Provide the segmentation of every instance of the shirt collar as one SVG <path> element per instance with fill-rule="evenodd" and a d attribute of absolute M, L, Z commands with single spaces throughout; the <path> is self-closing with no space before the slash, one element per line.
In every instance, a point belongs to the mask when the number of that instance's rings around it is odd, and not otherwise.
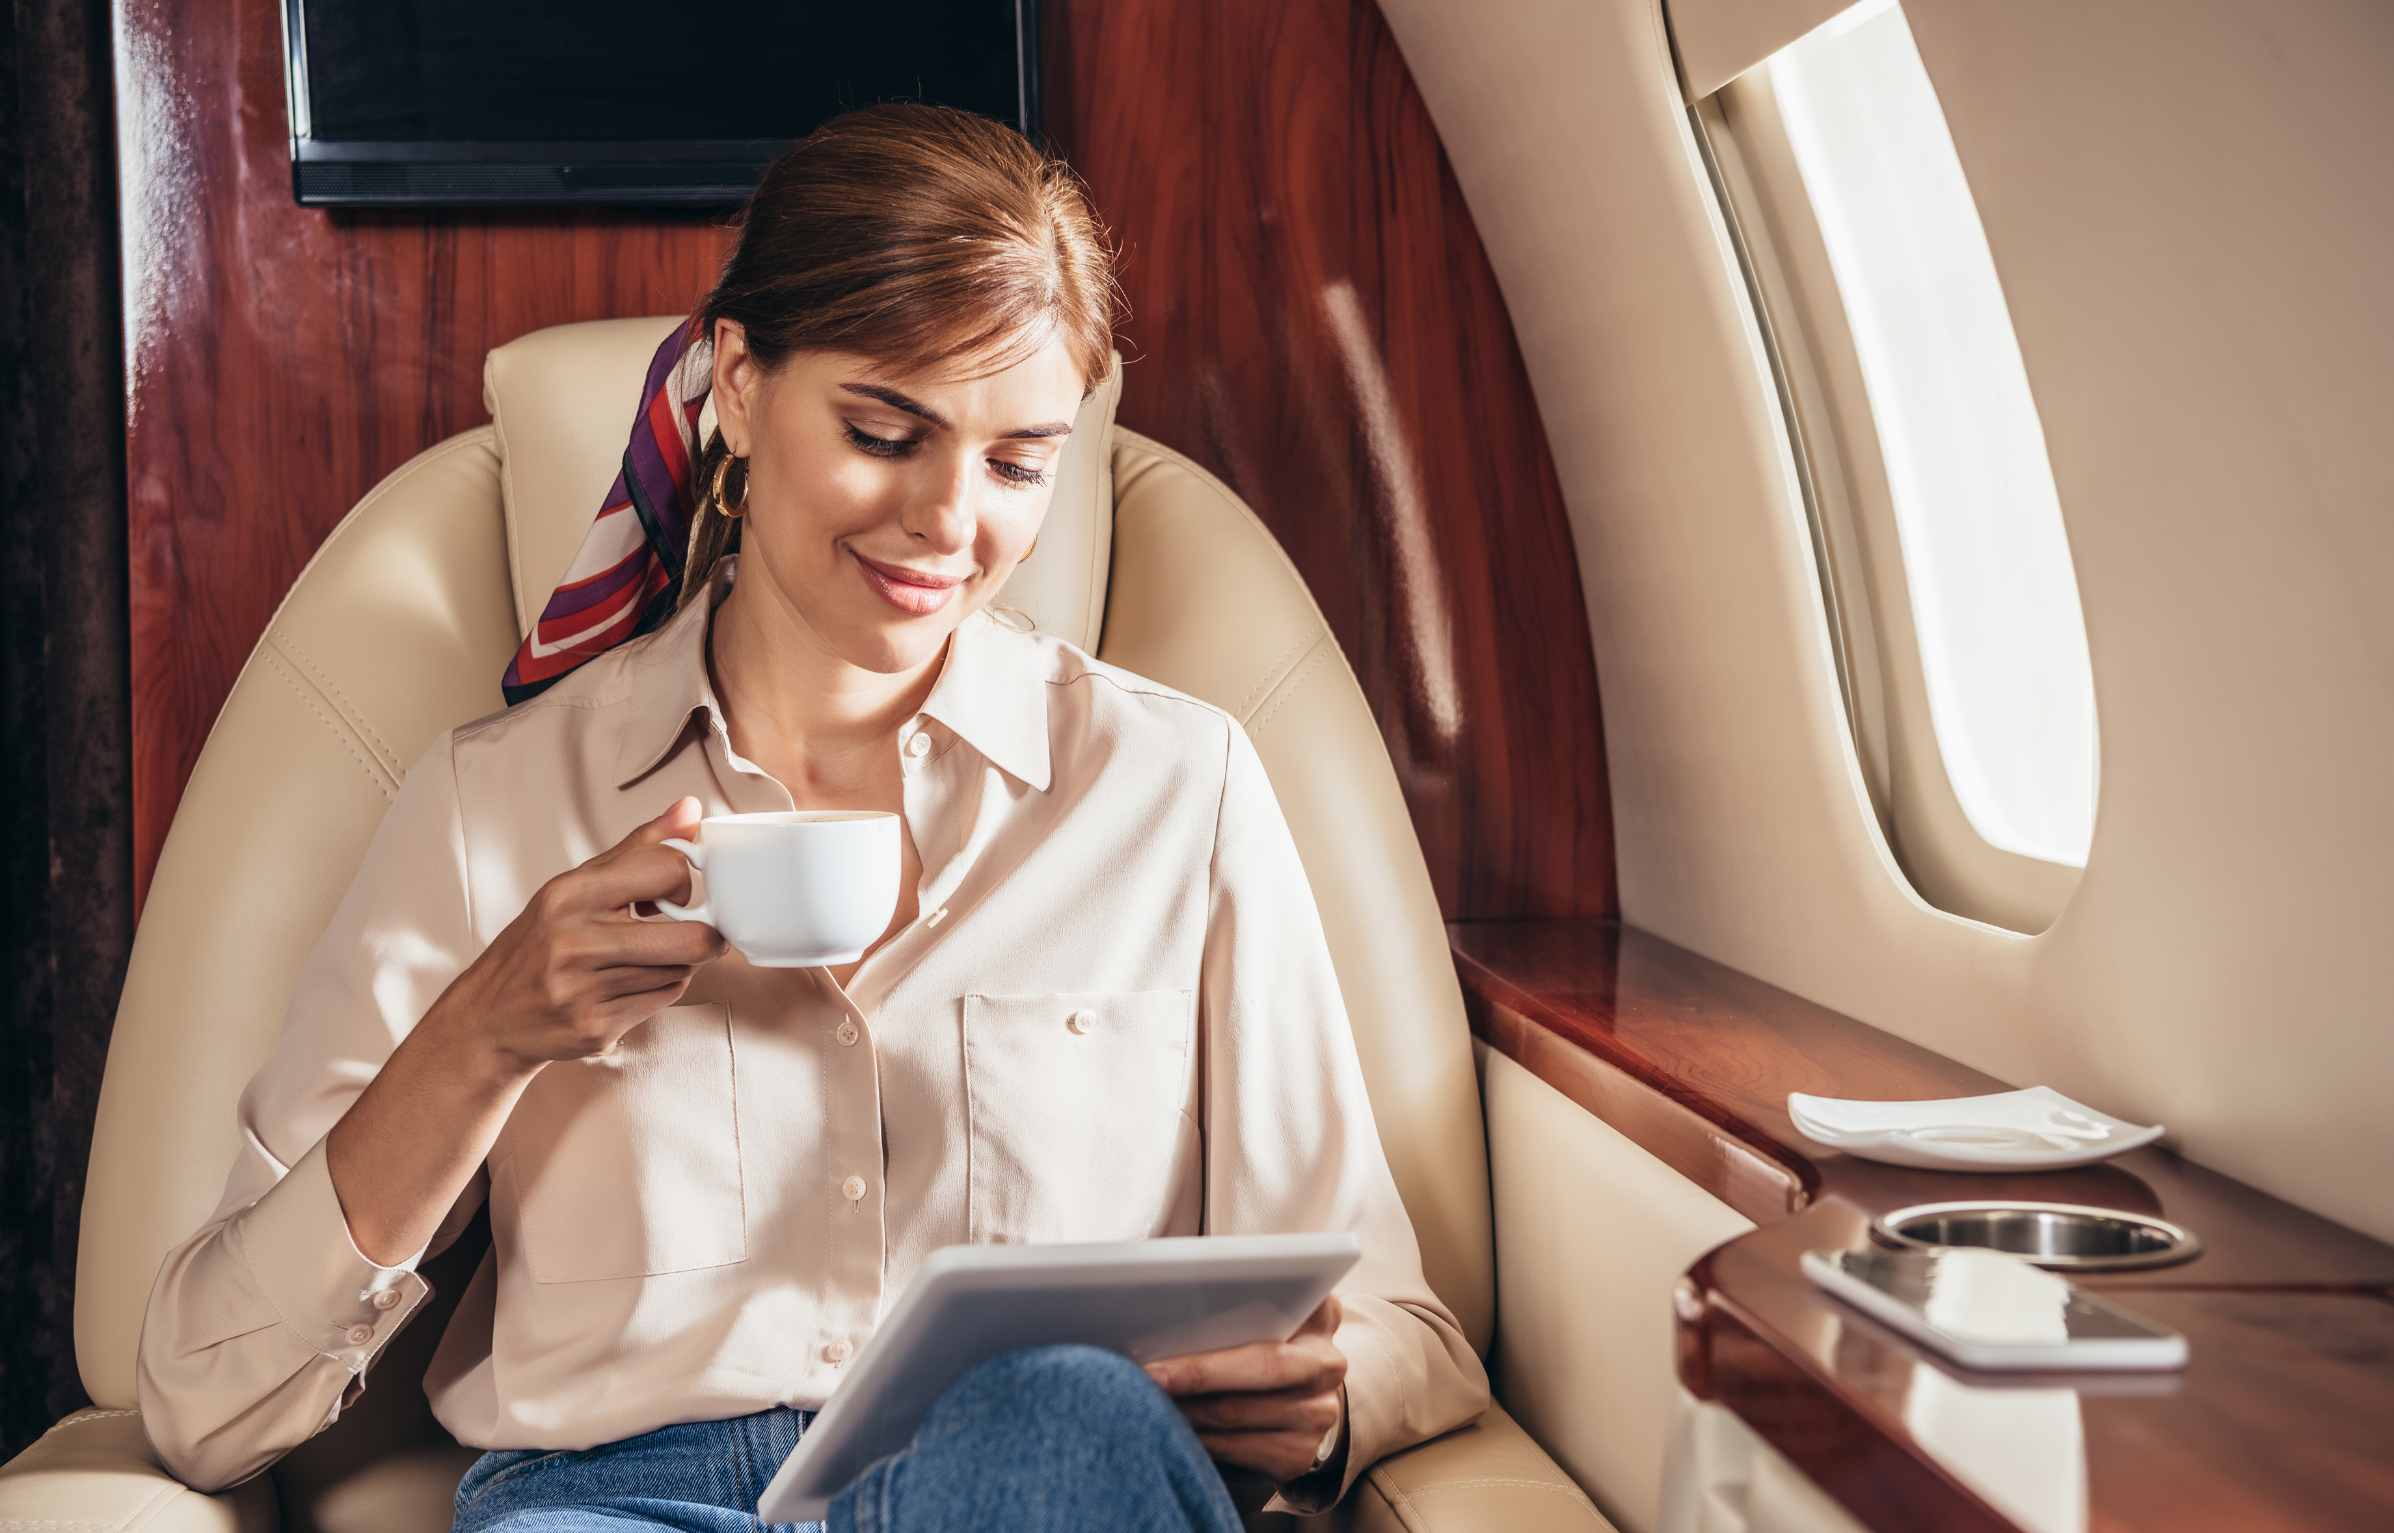
<path fill-rule="evenodd" d="M 1051 778 L 1046 670 L 1034 633 L 1002 622 L 984 608 L 968 616 L 953 632 L 938 676 L 921 709 L 996 766 L 1036 790 L 1047 791 Z M 727 729 L 706 665 L 706 640 L 713 614 L 735 579 L 738 553 L 721 556 L 709 572 L 706 591 L 670 617 L 628 665 L 608 705 L 622 709 L 615 771 L 619 788 L 653 768 L 683 739 L 691 714 L 704 711 L 712 728 Z"/>

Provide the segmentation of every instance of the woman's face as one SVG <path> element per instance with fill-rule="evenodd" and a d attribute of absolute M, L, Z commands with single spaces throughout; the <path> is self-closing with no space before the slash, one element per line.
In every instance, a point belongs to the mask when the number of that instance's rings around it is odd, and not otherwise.
<path fill-rule="evenodd" d="M 956 625 L 995 596 L 1035 537 L 1054 495 L 1056 467 L 1082 398 L 1083 382 L 1058 339 L 1003 371 L 961 382 L 897 375 L 862 357 L 838 352 L 798 352 L 768 375 L 748 352 L 738 325 L 718 323 L 714 386 L 719 424 L 732 451 L 748 458 L 739 587 L 764 574 L 772 593 L 827 653 L 883 674 L 913 669 L 933 658 Z"/>

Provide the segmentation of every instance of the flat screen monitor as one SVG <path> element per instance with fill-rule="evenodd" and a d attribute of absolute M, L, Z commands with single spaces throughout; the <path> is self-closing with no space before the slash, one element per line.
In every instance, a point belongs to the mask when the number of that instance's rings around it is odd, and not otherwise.
<path fill-rule="evenodd" d="M 579 0 L 547 5 L 485 0 L 283 0 L 295 198 L 304 205 L 580 204 L 722 206 L 743 201 L 774 154 L 837 112 L 886 100 L 922 100 L 976 111 L 1037 134 L 1033 0 L 910 0 L 906 3 L 733 0 Z"/>

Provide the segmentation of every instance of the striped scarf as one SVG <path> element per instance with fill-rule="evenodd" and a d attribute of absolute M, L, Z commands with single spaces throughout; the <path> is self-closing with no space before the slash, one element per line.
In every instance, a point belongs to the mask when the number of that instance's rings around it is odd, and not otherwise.
<path fill-rule="evenodd" d="M 696 427 L 711 384 L 712 342 L 694 313 L 661 343 L 652 357 L 620 469 L 567 571 L 507 667 L 501 687 L 510 707 L 537 695 L 561 677 L 610 648 L 661 626 L 676 610 L 700 493 L 692 468 L 701 450 Z"/>

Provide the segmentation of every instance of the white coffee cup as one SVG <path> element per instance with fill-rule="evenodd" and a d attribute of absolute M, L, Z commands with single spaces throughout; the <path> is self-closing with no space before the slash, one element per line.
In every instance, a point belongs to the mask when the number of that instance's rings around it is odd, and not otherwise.
<path fill-rule="evenodd" d="M 667 837 L 661 844 L 678 850 L 704 878 L 705 898 L 687 907 L 660 898 L 652 902 L 668 917 L 710 923 L 753 966 L 802 967 L 854 961 L 883 933 L 896 908 L 902 867 L 898 814 L 886 811 L 768 811 L 711 816 L 701 819 L 697 841 Z"/>

